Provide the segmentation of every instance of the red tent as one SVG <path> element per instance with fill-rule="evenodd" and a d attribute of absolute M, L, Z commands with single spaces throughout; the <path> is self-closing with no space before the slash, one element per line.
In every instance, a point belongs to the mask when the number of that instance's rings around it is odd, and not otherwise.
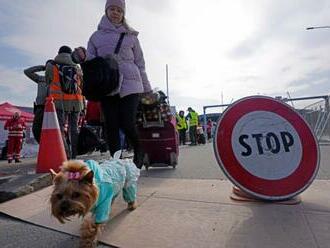
<path fill-rule="evenodd" d="M 26 112 L 23 111 L 7 102 L 0 104 L 0 120 L 7 120 L 11 118 L 15 112 L 17 112 L 21 113 L 21 117 L 22 117 L 28 122 L 32 122 L 34 117 L 34 115 L 30 113 Z"/>

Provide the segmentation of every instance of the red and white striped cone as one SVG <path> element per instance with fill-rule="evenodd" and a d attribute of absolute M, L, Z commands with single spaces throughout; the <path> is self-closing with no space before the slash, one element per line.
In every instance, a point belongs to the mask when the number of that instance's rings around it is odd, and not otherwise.
<path fill-rule="evenodd" d="M 59 168 L 62 164 L 67 158 L 62 138 L 58 120 L 53 99 L 47 96 L 44 114 L 43 119 L 42 130 L 39 149 L 38 155 L 36 173 L 47 173 L 52 169 L 57 172 L 59 171 Z"/>

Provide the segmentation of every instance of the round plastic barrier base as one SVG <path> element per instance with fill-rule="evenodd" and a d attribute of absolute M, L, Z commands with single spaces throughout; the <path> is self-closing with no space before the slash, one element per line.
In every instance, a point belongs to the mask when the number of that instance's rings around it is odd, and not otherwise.
<path fill-rule="evenodd" d="M 244 192 L 238 188 L 234 186 L 232 189 L 232 194 L 231 192 L 230 198 L 235 201 L 242 202 L 252 202 L 269 203 L 283 205 L 294 205 L 302 203 L 300 202 L 302 201 L 300 196 L 296 196 L 292 198 L 286 200 L 274 201 L 268 201 L 255 198 L 255 197 Z"/>

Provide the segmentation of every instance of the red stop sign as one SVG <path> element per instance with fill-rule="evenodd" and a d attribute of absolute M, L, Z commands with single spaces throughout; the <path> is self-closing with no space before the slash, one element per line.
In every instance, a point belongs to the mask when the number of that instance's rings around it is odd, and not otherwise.
<path fill-rule="evenodd" d="M 319 149 L 317 141 L 309 126 L 299 113 L 288 105 L 282 102 L 269 97 L 261 96 L 253 96 L 244 98 L 234 103 L 224 112 L 219 121 L 216 130 L 214 142 L 214 151 L 220 167 L 229 179 L 239 188 L 249 194 L 258 198 L 266 200 L 282 200 L 290 198 L 304 191 L 312 182 L 316 176 L 319 166 Z"/>

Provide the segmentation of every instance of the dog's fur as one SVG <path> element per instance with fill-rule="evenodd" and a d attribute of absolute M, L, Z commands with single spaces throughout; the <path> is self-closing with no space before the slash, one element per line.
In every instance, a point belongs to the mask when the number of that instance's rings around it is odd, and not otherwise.
<path fill-rule="evenodd" d="M 76 215 L 85 217 L 86 214 L 92 209 L 98 198 L 98 186 L 93 182 L 94 173 L 81 161 L 75 160 L 77 161 L 70 161 L 64 162 L 60 172 L 56 173 L 52 170 L 54 189 L 52 193 L 50 201 L 51 203 L 51 209 L 52 215 L 58 219 L 62 224 L 72 216 Z M 81 227 L 81 238 L 80 247 L 92 247 L 96 245 L 96 239 L 102 225 L 96 223 L 90 219 L 84 217 L 84 221 Z M 77 180 L 70 180 L 68 177 L 68 173 L 78 173 L 82 176 Z M 128 210 L 134 210 L 137 206 L 136 201 L 128 203 Z"/>

